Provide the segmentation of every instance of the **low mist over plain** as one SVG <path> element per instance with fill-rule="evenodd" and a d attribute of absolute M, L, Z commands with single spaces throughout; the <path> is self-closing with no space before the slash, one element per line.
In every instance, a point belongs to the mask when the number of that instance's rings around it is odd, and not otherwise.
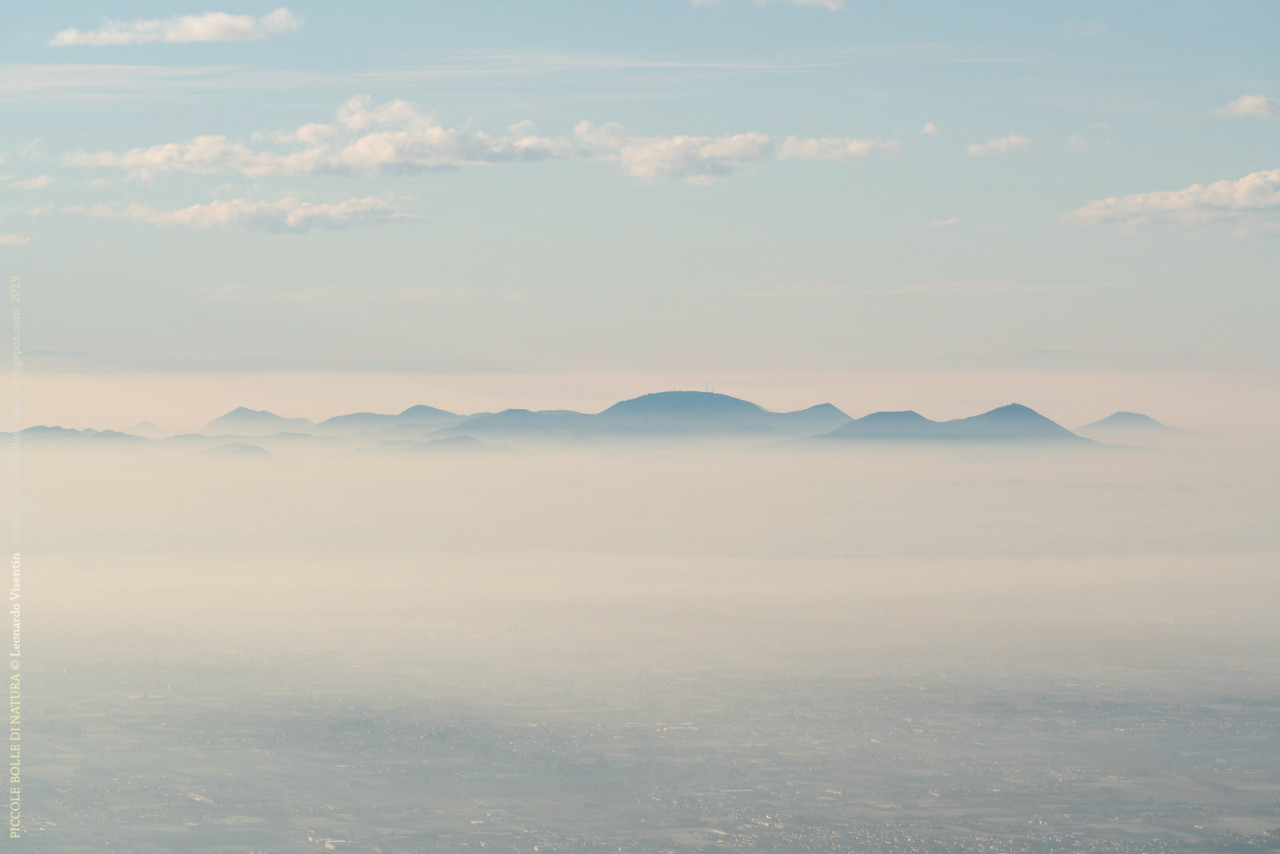
<path fill-rule="evenodd" d="M 1279 789 L 1274 743 L 1278 730 L 1275 487 L 1280 465 L 1274 449 L 1203 438 L 1167 446 L 762 441 L 690 438 L 496 441 L 411 453 L 348 441 L 254 439 L 268 454 L 210 453 L 207 446 L 28 445 L 25 458 L 33 650 L 29 808 L 61 851 L 92 850 L 102 840 L 136 851 L 476 850 L 636 851 L 735 850 L 1206 850 L 1203 845 L 1270 844 Z"/>

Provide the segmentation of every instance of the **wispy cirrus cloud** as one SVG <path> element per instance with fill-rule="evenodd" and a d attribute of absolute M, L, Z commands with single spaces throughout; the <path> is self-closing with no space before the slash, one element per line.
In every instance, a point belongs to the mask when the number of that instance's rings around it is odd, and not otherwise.
<path fill-rule="evenodd" d="M 1134 194 L 1093 201 L 1068 215 L 1068 219 L 1087 224 L 1105 224 L 1125 226 L 1160 225 L 1193 226 L 1217 223 L 1233 224 L 1245 230 L 1274 230 L 1280 213 L 1280 169 L 1252 173 L 1236 180 L 1223 180 L 1208 184 L 1195 184 L 1179 190 Z"/>
<path fill-rule="evenodd" d="M 365 95 L 343 103 L 330 123 L 310 123 L 288 132 L 271 134 L 269 139 L 285 151 L 256 147 L 220 136 L 203 136 L 187 141 L 114 152 L 76 152 L 65 158 L 73 166 L 121 169 L 133 177 L 146 180 L 162 174 L 236 172 L 249 177 L 343 175 L 387 176 L 412 174 L 465 167 L 551 160 L 616 162 L 633 179 L 678 178 L 701 184 L 731 174 L 744 165 L 769 160 L 819 160 L 850 163 L 899 150 L 897 141 L 835 137 L 810 139 L 789 137 L 779 142 L 759 132 L 709 136 L 681 135 L 662 137 L 632 135 L 619 124 L 580 122 L 570 135 L 551 137 L 536 135 L 530 122 L 520 122 L 499 135 L 443 126 L 417 104 L 396 100 L 376 105 Z"/>
<path fill-rule="evenodd" d="M 971 144 L 966 149 L 966 153 L 972 156 L 993 156 L 1016 152 L 1024 152 L 1030 150 L 1033 142 L 1028 138 L 1017 134 L 1011 134 L 1005 137 L 994 138 L 985 142 Z"/>
<path fill-rule="evenodd" d="M 292 196 L 273 201 L 252 200 L 245 198 L 225 199 L 174 210 L 158 210 L 148 205 L 136 204 L 120 206 L 104 204 L 65 208 L 69 212 L 93 217 L 135 220 L 163 226 L 183 226 L 197 228 L 240 226 L 256 230 L 305 232 L 313 228 L 340 228 L 385 222 L 404 217 L 398 205 L 391 201 L 378 197 L 353 198 L 337 202 L 310 202 Z"/>
<path fill-rule="evenodd" d="M 106 20 L 97 30 L 82 30 L 72 27 L 58 32 L 48 43 L 55 47 L 78 46 L 107 46 L 161 43 L 186 43 L 258 40 L 298 29 L 302 23 L 289 9 L 282 7 L 260 17 L 214 12 L 178 16 L 165 19 L 140 19 L 129 21 Z"/>
<path fill-rule="evenodd" d="M 484 81 L 509 80 L 528 83 L 530 77 L 543 75 L 591 77 L 614 72 L 651 73 L 649 97 L 684 96 L 690 78 L 734 74 L 801 73 L 858 66 L 882 57 L 893 57 L 897 61 L 923 65 L 1028 62 L 1026 57 L 975 55 L 972 51 L 930 41 L 882 44 L 859 44 L 835 54 L 798 53 L 789 59 L 767 59 L 754 56 L 716 59 L 544 51 L 447 52 L 413 67 L 368 69 L 364 71 L 211 65 L 72 63 L 8 63 L 0 77 L 0 102 L 46 104 L 86 101 L 159 100 L 188 102 L 193 98 L 225 99 L 229 94 L 272 92 L 296 93 L 305 87 L 323 92 L 346 87 L 363 90 L 446 81 L 454 91 L 470 91 Z"/>
<path fill-rule="evenodd" d="M 1253 94 L 1239 97 L 1232 101 L 1222 109 L 1218 111 L 1219 114 L 1231 117 L 1280 117 L 1280 101 L 1260 94 Z"/>
<path fill-rule="evenodd" d="M 14 234 L 2 234 L 0 237 L 0 246 L 15 246 L 26 245 L 30 243 L 30 238 L 26 236 Z"/>

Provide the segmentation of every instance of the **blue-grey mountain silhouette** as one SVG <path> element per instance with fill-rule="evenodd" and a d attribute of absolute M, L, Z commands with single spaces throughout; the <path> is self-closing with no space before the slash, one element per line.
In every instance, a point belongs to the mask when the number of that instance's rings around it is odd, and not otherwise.
<path fill-rule="evenodd" d="M 1168 434 L 1182 433 L 1187 432 L 1166 425 L 1147 415 L 1133 412 L 1120 411 L 1080 428 L 1076 432 L 1087 433 Z"/>
<path fill-rule="evenodd" d="M 397 414 L 388 414 L 364 412 L 337 416 L 325 420 L 316 425 L 316 433 L 323 435 L 348 435 L 384 433 L 391 435 L 417 435 L 457 424 L 463 420 L 464 416 L 426 405 L 415 405 Z"/>
<path fill-rule="evenodd" d="M 717 393 L 690 391 L 669 391 L 651 394 L 619 402 L 596 414 L 560 410 L 539 412 L 517 409 L 475 415 L 445 432 L 517 435 L 535 437 L 581 438 L 593 435 L 641 436 L 706 436 L 723 435 L 800 436 L 828 430 L 849 420 L 848 416 L 829 403 L 794 412 L 782 413 L 771 412 L 752 402 Z"/>
<path fill-rule="evenodd" d="M 332 417 L 318 423 L 315 428 L 317 433 L 332 433 L 365 432 L 381 429 L 394 423 L 397 416 L 390 414 L 359 412 Z"/>
<path fill-rule="evenodd" d="M 852 420 L 828 434 L 831 438 L 846 438 L 896 440 L 919 439 L 941 439 L 944 431 L 942 423 L 930 420 L 914 411 L 883 411 L 870 414 L 861 418 Z"/>
<path fill-rule="evenodd" d="M 1090 442 L 1025 406 L 1013 403 L 975 416 L 941 422 L 930 420 L 913 411 L 897 412 L 878 412 L 849 422 L 819 437 L 825 439 L 900 441 L 955 441 L 1041 443 L 1045 442 L 1082 443 Z"/>
<path fill-rule="evenodd" d="M 1095 440 L 1112 444 L 1129 445 L 1151 445 L 1207 438 L 1205 434 L 1169 426 L 1145 414 L 1121 411 L 1080 428 L 1076 432 Z"/>
<path fill-rule="evenodd" d="M 1119 411 L 1090 424 L 1080 429 L 1087 429 L 1105 426 L 1111 427 L 1166 430 L 1174 429 L 1145 414 L 1125 411 Z"/>
<path fill-rule="evenodd" d="M 22 442 L 33 442 L 39 444 L 50 444 L 68 442 L 84 442 L 124 444 L 145 444 L 153 441 L 148 438 L 111 430 L 75 429 L 58 426 L 37 425 L 20 430 L 20 434 Z"/>
<path fill-rule="evenodd" d="M 463 417 L 452 412 L 429 406 L 419 404 L 408 408 L 398 414 L 397 418 L 403 421 L 415 421 L 422 422 L 458 418 Z"/>
<path fill-rule="evenodd" d="M 656 420 L 664 422 L 671 420 L 714 420 L 756 417 L 767 411 L 757 404 L 720 393 L 672 390 L 644 395 L 616 403 L 599 414 L 604 418 L 627 419 L 638 422 L 645 420 Z"/>
<path fill-rule="evenodd" d="M 830 403 L 823 403 L 801 410 L 777 414 L 775 423 L 783 425 L 783 432 L 796 435 L 809 435 L 830 430 L 851 420 L 850 416 Z"/>
<path fill-rule="evenodd" d="M 596 416 L 596 429 L 619 433 L 801 435 L 830 429 L 849 420 L 848 416 L 830 404 L 823 404 L 796 412 L 782 413 L 770 412 L 757 404 L 723 394 L 693 391 L 668 391 L 645 395 L 615 404 Z"/>
<path fill-rule="evenodd" d="M 495 413 L 481 413 L 470 416 L 458 424 L 441 432 L 456 434 L 522 435 L 534 437 L 544 437 L 568 435 L 582 431 L 593 416 L 578 412 L 566 410 L 533 411 L 525 409 L 510 409 Z"/>
<path fill-rule="evenodd" d="M 361 412 L 333 417 L 316 425 L 304 418 L 289 418 L 241 407 L 209 423 L 205 433 L 175 436 L 165 442 L 221 442 L 234 445 L 239 438 L 253 437 L 258 442 L 330 441 L 352 438 L 376 441 L 382 450 L 440 450 L 476 446 L 477 436 L 580 441 L 605 440 L 609 438 L 721 437 L 919 442 L 971 442 L 1092 444 L 1092 439 L 1075 434 L 1026 406 L 1012 403 L 975 416 L 935 422 L 914 411 L 878 412 L 853 420 L 835 406 L 826 403 L 791 412 L 773 412 L 747 400 L 712 392 L 666 391 L 623 400 L 595 414 L 566 410 L 509 409 L 466 416 L 419 404 L 396 414 Z M 110 431 L 74 430 L 58 427 L 34 427 L 24 431 L 24 436 L 50 442 L 60 438 L 87 438 L 147 441 L 141 437 Z M 1118 413 L 1083 430 L 1154 430 L 1179 433 L 1142 414 Z"/>
<path fill-rule="evenodd" d="M 239 407 L 210 422 L 204 429 L 215 434 L 248 435 L 256 436 L 286 432 L 309 431 L 314 424 L 307 418 L 286 418 L 264 410 L 252 410 L 245 407 Z"/>

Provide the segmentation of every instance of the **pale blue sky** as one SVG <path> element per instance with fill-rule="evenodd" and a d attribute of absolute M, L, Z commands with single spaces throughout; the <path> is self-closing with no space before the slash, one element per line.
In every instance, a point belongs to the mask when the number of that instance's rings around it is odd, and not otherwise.
<path fill-rule="evenodd" d="M 31 367 L 44 370 L 652 371 L 804 371 L 1028 362 L 1032 367 L 1276 367 L 1276 272 L 1280 267 L 1280 7 L 1273 3 L 843 3 L 840 8 L 788 2 L 478 2 L 289 5 L 283 14 L 270 4 L 52 3 L 6 7 L 0 59 L 0 267 L 25 279 L 25 346 L 74 354 L 32 357 Z M 213 11 L 243 18 L 170 20 Z"/>

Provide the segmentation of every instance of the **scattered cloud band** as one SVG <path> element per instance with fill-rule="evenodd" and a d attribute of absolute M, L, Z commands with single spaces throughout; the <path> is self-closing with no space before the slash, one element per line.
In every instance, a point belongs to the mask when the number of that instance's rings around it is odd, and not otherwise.
<path fill-rule="evenodd" d="M 1017 134 L 1011 134 L 1005 137 L 994 138 L 982 143 L 975 143 L 968 146 L 965 152 L 972 156 L 990 156 L 1001 155 L 1016 152 L 1024 152 L 1030 150 L 1033 142 L 1028 138 Z"/>
<path fill-rule="evenodd" d="M 1232 101 L 1219 113 L 1231 117 L 1266 117 L 1271 118 L 1280 117 L 1280 101 L 1260 94 L 1242 96 Z"/>
<path fill-rule="evenodd" d="M 647 137 L 631 135 L 621 125 L 580 122 L 570 135 L 555 137 L 538 136 L 527 121 L 513 125 L 505 136 L 443 126 L 416 104 L 396 100 L 377 105 L 364 95 L 342 104 L 331 123 L 309 123 L 289 132 L 273 134 L 270 139 L 286 151 L 254 147 L 219 136 L 200 136 L 191 140 L 117 152 L 78 152 L 66 157 L 71 166 L 121 169 L 134 178 L 149 180 L 160 174 L 237 172 L 248 177 L 342 175 L 391 176 L 496 164 L 553 160 L 602 161 L 617 163 L 629 176 L 639 179 L 677 178 L 705 184 L 749 164 L 773 159 L 854 162 L 898 151 L 898 141 L 840 137 L 805 139 L 792 136 L 780 142 L 756 131 L 718 136 Z"/>
<path fill-rule="evenodd" d="M 298 29 L 302 22 L 288 9 L 282 7 L 260 17 L 213 12 L 162 19 L 142 19 L 130 21 L 106 21 L 100 29 L 84 31 L 73 27 L 60 31 L 48 43 L 55 47 L 78 46 L 108 46 L 162 43 L 187 43 L 259 40 Z"/>
<path fill-rule="evenodd" d="M 1280 211 L 1280 169 L 1252 173 L 1236 180 L 1223 180 L 1208 184 L 1195 184 L 1179 190 L 1135 194 L 1098 200 L 1079 208 L 1070 217 L 1077 221 L 1088 224 L 1108 224 L 1125 226 L 1166 225 L 1192 226 L 1223 222 L 1247 228 L 1256 227 L 1274 228 L 1274 218 Z"/>

